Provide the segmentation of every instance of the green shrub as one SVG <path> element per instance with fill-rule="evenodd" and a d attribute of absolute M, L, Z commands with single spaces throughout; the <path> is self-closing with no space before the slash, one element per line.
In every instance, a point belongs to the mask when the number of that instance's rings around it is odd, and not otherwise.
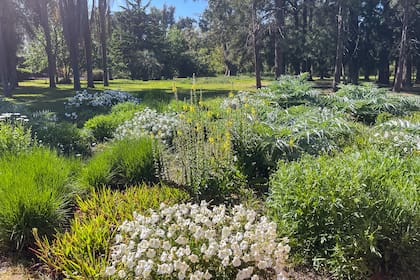
<path fill-rule="evenodd" d="M 112 139 L 114 137 L 114 133 L 118 126 L 134 117 L 135 112 L 141 109 L 142 106 L 131 102 L 127 102 L 118 104 L 112 107 L 110 114 L 104 115 L 99 115 L 92 118 L 85 122 L 84 127 L 89 130 L 90 130 L 93 136 L 96 140 L 101 142 L 108 139 Z"/>
<path fill-rule="evenodd" d="M 50 237 L 59 229 L 66 224 L 70 213 L 70 204 L 71 193 L 75 190 L 69 184 L 78 166 L 77 162 L 57 156 L 54 152 L 43 148 L 35 148 L 30 151 L 17 154 L 4 154 L 0 158 L 0 244 L 12 250 L 21 250 L 33 245 L 32 228 L 38 228 L 39 235 Z"/>
<path fill-rule="evenodd" d="M 345 120 L 342 115 L 326 108 L 322 109 L 313 107 L 301 106 L 295 106 L 284 110 L 280 108 L 273 108 L 265 115 L 245 111 L 239 112 L 232 129 L 232 136 L 233 147 L 238 160 L 238 164 L 253 184 L 266 183 L 271 172 L 275 170 L 277 161 L 282 160 L 290 161 L 299 159 L 302 155 L 307 154 L 315 155 L 323 153 L 330 153 L 337 151 L 350 144 L 354 137 L 358 132 L 358 127 L 351 122 Z"/>
<path fill-rule="evenodd" d="M 100 279 L 108 263 L 110 247 L 119 226 L 125 220 L 133 219 L 133 212 L 146 213 L 150 209 L 158 209 L 162 202 L 168 205 L 188 201 L 188 195 L 180 190 L 161 186 L 157 186 L 150 188 L 144 185 L 141 187 L 131 187 L 122 192 L 105 189 L 93 193 L 86 201 L 80 198 L 76 201 L 80 209 L 72 222 L 69 230 L 64 233 L 58 233 L 54 241 L 50 242 L 48 240 L 39 238 L 37 244 L 39 248 L 37 253 L 40 259 L 56 272 L 63 274 L 72 279 Z"/>
<path fill-rule="evenodd" d="M 89 134 L 85 133 L 85 131 L 78 129 L 76 125 L 65 122 L 49 122 L 35 126 L 34 125 L 34 130 L 35 136 L 39 143 L 49 147 L 56 150 L 60 153 L 66 155 L 81 155 L 85 156 L 90 155 L 91 151 L 91 144 L 92 140 Z"/>
<path fill-rule="evenodd" d="M 420 181 L 420 157 L 404 158 L 394 154 L 372 150 L 364 151 L 350 151 L 333 157 L 323 156 L 316 158 L 305 156 L 299 162 L 285 163 L 280 161 L 277 172 L 271 178 L 271 193 L 268 204 L 274 217 L 278 222 L 280 231 L 292 238 L 291 243 L 295 257 L 313 265 L 319 269 L 326 269 L 338 278 L 345 279 L 366 279 L 367 276 L 379 271 L 386 274 L 399 273 L 411 273 L 418 276 L 420 259 L 420 195 L 419 191 Z"/>
<path fill-rule="evenodd" d="M 138 139 L 128 139 L 114 142 L 101 151 L 94 155 L 82 172 L 81 179 L 82 183 L 97 188 L 105 185 L 117 188 L 123 188 L 128 185 L 132 185 L 139 184 L 143 182 L 151 182 L 156 181 L 153 148 L 153 140 L 148 137 L 143 137 Z"/>
<path fill-rule="evenodd" d="M 32 143 L 31 133 L 31 129 L 28 128 L 23 125 L 18 123 L 14 124 L 9 123 L 0 121 L 0 156 L 5 153 L 10 152 L 14 153 L 28 149 Z"/>

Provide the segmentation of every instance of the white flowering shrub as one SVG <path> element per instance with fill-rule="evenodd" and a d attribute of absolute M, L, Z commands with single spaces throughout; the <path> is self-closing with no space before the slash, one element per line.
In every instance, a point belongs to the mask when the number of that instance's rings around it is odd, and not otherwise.
<path fill-rule="evenodd" d="M 75 96 L 71 98 L 65 103 L 67 111 L 64 116 L 72 120 L 77 120 L 91 117 L 90 111 L 106 111 L 114 105 L 125 102 L 139 103 L 141 101 L 139 99 L 134 97 L 130 94 L 126 92 L 117 91 L 113 90 L 107 90 L 100 92 L 89 93 L 87 90 L 82 91 L 77 93 Z"/>
<path fill-rule="evenodd" d="M 146 135 L 152 135 L 160 139 L 165 143 L 170 144 L 174 136 L 175 130 L 179 123 L 179 119 L 175 113 L 159 113 L 155 110 L 146 107 L 143 111 L 135 113 L 134 118 L 125 122 L 117 128 L 114 137 L 120 140 L 126 138 L 139 138 Z"/>
<path fill-rule="evenodd" d="M 0 116 L 0 122 L 5 122 L 12 123 L 17 122 L 21 123 L 25 123 L 29 122 L 29 120 L 27 116 L 17 112 L 13 113 L 1 113 Z"/>
<path fill-rule="evenodd" d="M 289 252 L 288 239 L 278 240 L 276 224 L 270 221 L 264 216 L 259 216 L 254 210 L 246 209 L 242 204 L 229 210 L 223 205 L 210 209 L 206 202 L 199 204 L 177 204 L 170 207 L 163 204 L 157 212 L 151 211 L 148 217 L 134 213 L 134 220 L 124 222 L 120 227 L 115 239 L 116 244 L 111 251 L 111 265 L 105 269 L 105 275 L 113 279 L 246 279 L 285 279 L 284 264 Z"/>

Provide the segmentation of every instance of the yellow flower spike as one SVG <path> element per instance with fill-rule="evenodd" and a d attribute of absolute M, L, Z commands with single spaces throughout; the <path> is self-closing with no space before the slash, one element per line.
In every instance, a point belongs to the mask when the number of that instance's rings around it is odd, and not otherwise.
<path fill-rule="evenodd" d="M 200 123 L 197 123 L 195 128 L 198 133 L 201 129 L 201 127 Z"/>
<path fill-rule="evenodd" d="M 213 137 L 209 137 L 208 141 L 210 142 L 208 143 L 214 144 L 215 140 Z"/>
<path fill-rule="evenodd" d="M 192 119 L 191 118 L 187 118 L 186 122 L 187 120 L 187 123 L 192 123 Z"/>
<path fill-rule="evenodd" d="M 182 107 L 183 111 L 188 111 L 188 107 L 185 103 Z"/>
<path fill-rule="evenodd" d="M 183 134 L 181 130 L 177 130 L 177 132 L 176 132 L 178 136 L 182 136 Z"/>
<path fill-rule="evenodd" d="M 213 115 L 214 114 L 210 111 L 207 112 L 207 117 L 211 118 Z"/>
<path fill-rule="evenodd" d="M 195 112 L 195 107 L 194 106 L 190 106 L 189 109 L 190 112 Z"/>
<path fill-rule="evenodd" d="M 292 147 L 294 147 L 294 139 L 292 138 L 290 138 L 289 142 L 289 146 Z"/>
<path fill-rule="evenodd" d="M 191 89 L 193 90 L 191 91 L 196 91 L 196 85 L 194 82 Z"/>
<path fill-rule="evenodd" d="M 248 102 L 247 104 L 246 102 L 244 105 L 244 108 L 248 108 L 249 106 Z"/>
<path fill-rule="evenodd" d="M 203 107 L 204 105 L 205 104 L 201 101 L 198 102 L 198 103 L 200 107 Z"/>
<path fill-rule="evenodd" d="M 256 114 L 256 109 L 254 108 L 251 109 L 251 113 L 255 118 Z"/>
<path fill-rule="evenodd" d="M 233 125 L 233 121 L 232 120 L 228 120 L 230 121 L 227 121 L 227 126 L 230 127 Z"/>
<path fill-rule="evenodd" d="M 233 98 L 235 96 L 233 92 L 231 91 L 230 91 L 228 96 L 229 98 Z"/>
<path fill-rule="evenodd" d="M 229 107 L 226 109 L 227 113 L 231 113 L 232 109 Z"/>
<path fill-rule="evenodd" d="M 185 118 L 185 115 L 183 114 L 179 114 L 179 117 L 181 120 Z"/>

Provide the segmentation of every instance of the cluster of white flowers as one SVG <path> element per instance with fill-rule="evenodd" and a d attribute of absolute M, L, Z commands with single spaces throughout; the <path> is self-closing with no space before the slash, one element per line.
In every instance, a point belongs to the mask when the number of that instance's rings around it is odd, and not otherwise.
<path fill-rule="evenodd" d="M 395 119 L 397 120 L 392 120 L 379 125 L 376 129 L 377 131 L 374 135 L 376 142 L 381 142 L 385 141 L 391 143 L 392 146 L 398 148 L 405 153 L 412 153 L 416 151 L 420 151 L 420 124 L 411 122 L 407 120 Z"/>
<path fill-rule="evenodd" d="M 221 103 L 221 107 L 224 108 L 238 109 L 242 107 L 246 104 L 251 104 L 255 107 L 264 106 L 266 105 L 263 98 L 264 98 L 263 92 L 254 93 L 244 92 L 242 91 L 238 93 L 239 94 L 229 96 L 229 98 L 227 98 Z"/>
<path fill-rule="evenodd" d="M 102 92 L 89 93 L 87 90 L 81 92 L 77 92 L 75 96 L 71 98 L 65 103 L 67 107 L 79 107 L 83 106 L 100 107 L 110 107 L 118 103 L 129 102 L 138 103 L 139 99 L 136 98 L 126 92 L 110 90 L 106 90 Z"/>
<path fill-rule="evenodd" d="M 133 119 L 127 121 L 118 127 L 114 135 L 115 139 L 132 138 L 137 138 L 146 135 L 152 135 L 160 139 L 165 143 L 169 144 L 173 139 L 175 130 L 179 123 L 179 119 L 175 113 L 158 113 L 157 111 L 147 108 L 142 111 L 136 113 Z"/>
<path fill-rule="evenodd" d="M 22 122 L 24 123 L 29 122 L 29 118 L 27 116 L 20 113 L 1 113 L 0 116 L 0 122 Z"/>
<path fill-rule="evenodd" d="M 290 249 L 287 238 L 279 240 L 276 231 L 276 224 L 270 221 L 264 216 L 259 216 L 254 210 L 246 209 L 242 204 L 229 210 L 223 205 L 210 209 L 206 201 L 199 204 L 178 204 L 170 207 L 163 204 L 157 212 L 151 211 L 150 216 L 144 216 L 134 213 L 134 220 L 124 222 L 120 227 L 115 239 L 116 244 L 112 247 L 111 256 L 111 265 L 104 270 L 107 277 L 125 279 L 241 279 L 285 279 L 284 265 Z"/>

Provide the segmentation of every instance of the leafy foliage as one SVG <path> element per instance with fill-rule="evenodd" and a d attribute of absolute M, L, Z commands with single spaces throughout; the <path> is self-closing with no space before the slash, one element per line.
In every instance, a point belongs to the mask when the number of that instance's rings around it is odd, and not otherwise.
<path fill-rule="evenodd" d="M 419 191 L 420 177 L 418 173 L 419 157 L 404 158 L 394 154 L 372 150 L 354 151 L 350 150 L 332 157 L 324 156 L 316 158 L 305 156 L 300 161 L 291 163 L 279 162 L 278 170 L 269 181 L 272 188 L 268 204 L 282 232 L 290 236 L 294 255 L 320 269 L 326 269 L 339 278 L 363 278 L 378 271 L 398 273 L 415 273 L 417 264 L 420 259 L 419 242 L 420 230 Z"/>

